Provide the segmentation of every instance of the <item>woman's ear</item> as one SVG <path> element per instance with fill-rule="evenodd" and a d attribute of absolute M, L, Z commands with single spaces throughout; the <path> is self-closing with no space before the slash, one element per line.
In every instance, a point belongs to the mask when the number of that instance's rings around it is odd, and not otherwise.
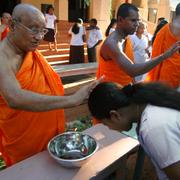
<path fill-rule="evenodd" d="M 118 15 L 117 22 L 121 22 L 125 19 L 123 17 L 119 16 Z"/>
<path fill-rule="evenodd" d="M 110 113 L 110 117 L 112 122 L 116 122 L 114 123 L 121 122 L 119 120 L 121 119 L 121 115 L 118 111 L 114 110 L 111 110 Z"/>

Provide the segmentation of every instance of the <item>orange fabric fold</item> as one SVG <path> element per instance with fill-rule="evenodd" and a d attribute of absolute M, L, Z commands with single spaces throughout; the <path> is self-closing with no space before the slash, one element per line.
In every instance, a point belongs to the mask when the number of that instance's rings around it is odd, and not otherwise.
<path fill-rule="evenodd" d="M 98 78 L 103 75 L 105 76 L 105 81 L 110 81 L 118 83 L 124 86 L 128 84 L 133 82 L 133 78 L 128 75 L 117 63 L 115 60 L 104 60 L 100 54 L 99 52 L 99 56 L 98 60 L 99 60 L 98 68 L 96 76 Z M 125 51 L 124 51 L 127 56 L 133 61 L 134 57 L 133 54 L 133 50 L 131 42 L 129 38 L 126 39 Z"/>
<path fill-rule="evenodd" d="M 60 109 L 46 112 L 32 112 L 20 110 L 12 109 L 8 107 L 4 99 L 0 95 L 0 151 L 5 161 L 8 166 L 31 156 L 45 149 L 49 140 L 54 136 L 59 133 L 64 132 L 65 128 L 64 110 Z M 22 88 L 27 90 L 46 95 L 64 95 L 64 90 L 61 81 L 59 77 L 39 52 L 35 51 L 36 52 L 30 52 L 25 56 L 24 61 L 19 71 L 16 75 L 16 77 Z"/>
<path fill-rule="evenodd" d="M 96 77 L 99 78 L 103 75 L 105 76 L 104 81 L 110 81 L 118 83 L 122 85 L 123 86 L 128 85 L 128 84 L 133 82 L 133 78 L 128 75 L 117 63 L 115 60 L 104 60 L 100 53 L 99 54 L 99 63 L 97 72 Z M 125 49 L 124 51 L 128 58 L 132 61 L 134 62 L 133 48 L 131 42 L 131 41 L 127 36 L 126 41 Z M 94 118 L 93 119 L 93 124 L 101 123 L 100 122 L 100 121 Z"/>
<path fill-rule="evenodd" d="M 169 58 L 164 61 L 154 68 L 149 72 L 146 78 L 146 81 L 160 81 L 166 83 L 175 88 L 179 86 L 180 86 L 180 53 L 177 52 Z M 152 57 L 154 57 L 158 56 L 162 54 L 168 49 L 177 41 L 180 40 L 177 38 L 171 33 L 169 24 L 168 24 L 164 26 L 157 35 L 153 45 L 152 53 Z"/>
<path fill-rule="evenodd" d="M 1 40 L 3 40 L 7 35 L 9 31 L 9 27 L 6 27 L 2 33 L 1 34 Z"/>

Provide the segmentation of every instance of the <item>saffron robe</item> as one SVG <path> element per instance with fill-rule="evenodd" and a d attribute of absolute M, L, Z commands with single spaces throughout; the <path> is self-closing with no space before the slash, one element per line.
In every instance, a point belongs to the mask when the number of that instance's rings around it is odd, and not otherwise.
<path fill-rule="evenodd" d="M 9 166 L 33 155 L 37 153 L 46 149 L 48 141 L 54 136 L 65 131 L 65 127 L 64 110 L 60 109 L 46 112 L 33 112 L 9 108 L 7 104 L 4 99 L 0 95 L 0 151 L 8 167 Z M 23 89 L 46 95 L 53 95 L 60 96 L 64 95 L 64 90 L 60 78 L 43 57 L 38 51 L 30 52 L 25 55 L 24 61 L 20 69 L 16 75 L 17 80 L 20 84 L 22 89 Z"/>
<path fill-rule="evenodd" d="M 122 85 L 123 86 L 128 85 L 128 84 L 133 82 L 133 78 L 128 75 L 117 63 L 115 60 L 104 60 L 100 53 L 99 54 L 99 61 L 98 68 L 97 72 L 96 77 L 99 78 L 103 75 L 105 76 L 105 81 L 110 81 L 118 83 Z M 133 48 L 131 42 L 129 38 L 127 38 L 126 41 L 125 47 L 124 51 L 127 56 L 133 61 L 134 58 L 133 53 Z"/>
<path fill-rule="evenodd" d="M 105 76 L 104 79 L 104 81 L 110 81 L 118 83 L 123 86 L 128 85 L 128 84 L 133 82 L 133 78 L 128 75 L 117 63 L 115 60 L 104 60 L 100 53 L 99 54 L 99 63 L 97 72 L 96 77 L 99 78 L 103 75 Z M 124 52 L 131 60 L 132 61 L 134 61 L 133 49 L 131 41 L 128 36 L 128 38 L 126 38 L 126 42 Z M 93 118 L 93 123 L 94 125 L 100 122 L 97 119 Z"/>
<path fill-rule="evenodd" d="M 175 53 L 170 57 L 162 62 L 154 68 L 149 72 L 146 78 L 146 81 L 160 81 L 166 83 L 171 86 L 175 88 L 178 88 L 176 87 L 180 86 L 180 53 L 176 52 L 178 53 Z M 152 52 L 152 57 L 154 57 L 158 56 L 162 54 L 168 49 L 177 41 L 180 40 L 171 33 L 169 24 L 167 24 L 161 29 L 157 35 L 153 45 Z"/>

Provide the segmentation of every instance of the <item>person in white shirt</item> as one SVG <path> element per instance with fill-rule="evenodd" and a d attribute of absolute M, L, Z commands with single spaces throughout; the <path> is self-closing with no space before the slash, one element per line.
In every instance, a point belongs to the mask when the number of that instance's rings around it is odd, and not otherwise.
<path fill-rule="evenodd" d="M 180 180 L 180 93 L 176 90 L 159 83 L 139 83 L 132 85 L 128 85 L 122 88 L 121 86 L 115 83 L 111 82 L 104 82 L 95 87 L 91 93 L 89 97 L 88 103 L 89 109 L 92 115 L 101 122 L 109 127 L 109 128 L 120 131 L 128 131 L 131 127 L 134 122 L 138 122 L 137 130 L 138 138 L 141 145 L 146 153 L 152 161 L 156 169 L 157 175 L 159 180 Z"/>
<path fill-rule="evenodd" d="M 49 44 L 49 50 L 53 50 L 52 49 L 51 43 L 53 42 L 54 44 L 54 48 L 57 52 L 58 51 L 57 48 L 57 42 L 56 38 L 57 32 L 57 18 L 54 14 L 54 9 L 52 5 L 49 5 L 47 8 L 47 10 L 45 15 L 46 25 L 47 30 L 48 28 L 48 33 L 44 36 L 44 40 L 48 42 Z"/>
<path fill-rule="evenodd" d="M 102 33 L 98 26 L 97 25 L 97 20 L 95 19 L 91 19 L 90 22 L 90 26 L 87 28 L 86 29 L 89 33 L 89 35 L 87 39 L 87 43 L 88 57 L 88 61 L 91 62 L 95 62 L 97 61 L 96 52 L 96 46 L 97 46 L 102 42 L 103 38 Z"/>
<path fill-rule="evenodd" d="M 70 52 L 69 63 L 71 64 L 80 63 L 84 63 L 84 43 L 86 39 L 86 36 L 85 27 L 83 27 L 83 20 L 79 18 L 78 19 L 76 23 L 74 23 L 74 24 L 70 29 L 68 33 L 71 37 L 70 46 Z"/>
<path fill-rule="evenodd" d="M 117 20 L 114 18 L 112 18 L 110 23 L 107 28 L 105 34 L 106 37 L 110 35 L 111 33 L 115 31 L 117 24 Z"/>
<path fill-rule="evenodd" d="M 139 22 L 139 24 L 136 31 L 133 35 L 129 35 L 130 38 L 132 43 L 134 54 L 134 63 L 143 63 L 148 59 L 150 55 L 148 49 L 149 47 L 148 42 L 148 38 L 144 35 L 145 25 L 143 22 Z M 141 81 L 145 78 L 145 75 L 138 75 L 140 76 L 136 76 L 135 79 L 136 82 Z"/>

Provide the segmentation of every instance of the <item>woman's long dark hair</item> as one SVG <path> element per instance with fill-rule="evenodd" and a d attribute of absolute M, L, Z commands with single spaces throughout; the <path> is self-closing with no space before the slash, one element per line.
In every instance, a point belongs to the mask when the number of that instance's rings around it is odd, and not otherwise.
<path fill-rule="evenodd" d="M 83 20 L 79 18 L 78 19 L 76 23 L 75 22 L 72 28 L 72 31 L 74 34 L 78 34 L 79 32 L 80 26 L 78 25 L 83 23 Z"/>
<path fill-rule="evenodd" d="M 106 30 L 105 35 L 106 37 L 110 35 L 109 34 L 110 30 L 117 21 L 115 18 L 112 18 L 110 23 Z"/>
<path fill-rule="evenodd" d="M 163 28 L 165 24 L 166 25 L 168 23 L 165 19 L 163 20 L 158 24 L 156 28 L 153 36 L 151 42 L 153 46 L 153 44 L 157 34 L 160 30 L 161 28 L 162 30 L 162 26 Z"/>
<path fill-rule="evenodd" d="M 105 82 L 96 86 L 91 93 L 89 97 L 88 103 L 89 109 L 92 115 L 96 118 L 100 120 L 105 118 L 109 118 L 110 116 L 109 112 L 112 110 L 117 110 L 123 107 L 129 106 L 129 105 L 133 103 L 138 104 L 149 104 L 157 106 L 170 108 L 175 109 L 180 111 L 180 93 L 173 89 L 163 84 L 157 83 L 140 83 L 126 86 L 123 88 L 119 85 L 115 83 L 109 82 Z"/>

